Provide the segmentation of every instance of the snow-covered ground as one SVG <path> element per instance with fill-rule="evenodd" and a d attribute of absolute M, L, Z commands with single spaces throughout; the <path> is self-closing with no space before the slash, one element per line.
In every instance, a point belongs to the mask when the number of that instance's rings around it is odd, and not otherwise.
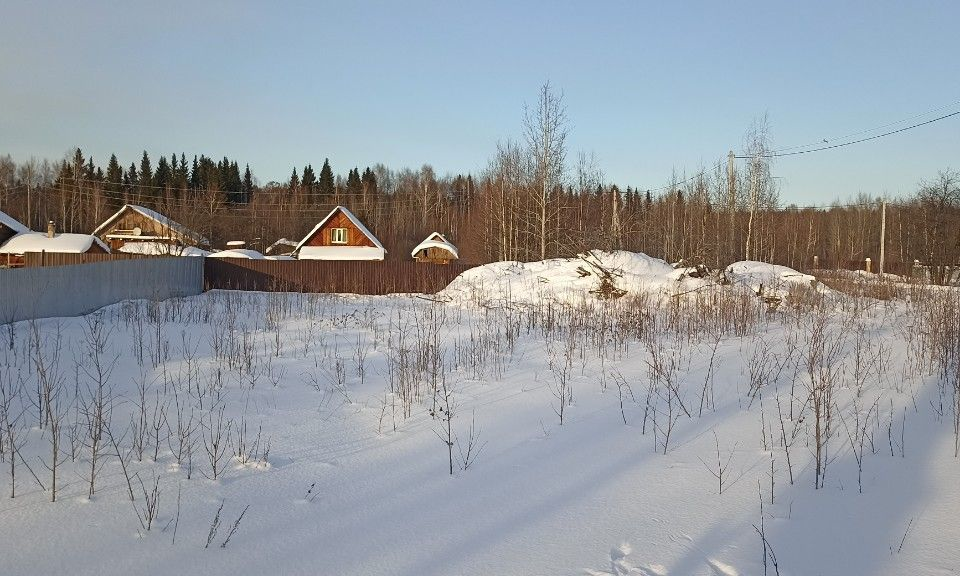
<path fill-rule="evenodd" d="M 939 375 L 936 359 L 956 340 L 957 293 L 915 291 L 913 300 L 876 301 L 823 290 L 773 308 L 755 295 L 754 278 L 796 274 L 764 265 L 731 267 L 745 281 L 717 284 L 642 255 L 593 253 L 585 259 L 526 264 L 500 263 L 469 271 L 436 298 L 214 292 L 158 303 L 127 301 L 86 317 L 20 323 L 0 329 L 0 391 L 6 391 L 19 455 L 5 441 L 0 479 L 0 574 L 495 574 L 763 575 L 765 535 L 767 574 L 954 574 L 959 568 L 960 461 L 955 457 L 956 368 Z M 89 496 L 99 357 L 111 431 L 100 436 L 94 496 Z M 57 501 L 52 503 L 52 435 L 49 419 L 59 423 Z M 605 276 L 625 295 L 597 302 L 593 293 Z M 816 472 L 817 405 L 819 404 L 823 474 Z M 146 518 L 154 493 L 160 501 L 149 531 Z M 10 498 L 10 458 L 15 463 L 16 497 Z"/>

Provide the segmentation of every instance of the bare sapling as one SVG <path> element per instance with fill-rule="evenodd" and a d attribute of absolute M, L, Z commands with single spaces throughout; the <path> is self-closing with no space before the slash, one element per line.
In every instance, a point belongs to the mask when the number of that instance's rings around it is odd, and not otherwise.
<path fill-rule="evenodd" d="M 775 576 L 779 576 L 779 570 L 778 561 L 772 547 L 767 539 L 764 524 L 763 498 L 761 489 L 758 480 L 758 492 L 760 499 L 760 526 L 752 525 L 760 537 L 762 548 L 762 562 L 764 570 L 764 576 L 767 576 L 769 568 L 772 564 Z"/>
<path fill-rule="evenodd" d="M 126 434 L 118 438 L 114 435 L 111 428 L 107 426 L 106 430 L 107 436 L 114 450 L 114 454 L 118 460 L 128 488 L 129 497 L 131 502 L 135 501 L 132 479 L 127 467 L 127 463 L 130 456 L 129 452 L 125 454 L 120 447 Z M 131 448 L 130 452 L 134 450 Z"/>
<path fill-rule="evenodd" d="M 436 412 L 430 415 L 440 420 L 440 430 L 435 430 L 435 433 L 445 445 L 447 450 L 449 475 L 453 475 L 454 465 L 454 455 L 453 450 L 455 443 L 455 436 L 453 430 L 453 421 L 458 407 L 453 397 L 453 390 L 447 380 L 446 371 L 441 371 L 440 382 L 438 390 L 438 399 Z"/>
<path fill-rule="evenodd" d="M 143 498 L 143 502 L 140 507 L 135 507 L 142 528 L 147 532 L 151 531 L 152 526 L 159 513 L 161 491 L 159 485 L 159 476 L 154 475 L 152 484 L 145 484 L 137 473 L 137 477 Z"/>
<path fill-rule="evenodd" d="M 462 471 L 467 471 L 477 459 L 486 445 L 486 441 L 480 441 L 481 429 L 476 426 L 475 415 L 475 410 L 472 415 L 465 446 L 457 438 L 457 443 L 460 459 L 459 466 Z"/>
<path fill-rule="evenodd" d="M 178 466 L 187 466 L 187 480 L 192 477 L 192 457 L 195 446 L 195 433 L 200 423 L 195 414 L 194 407 L 191 403 L 188 407 L 188 396 L 175 392 L 173 406 L 175 410 L 174 419 L 175 427 L 170 425 L 170 419 L 166 418 L 167 426 L 167 444 Z"/>
<path fill-rule="evenodd" d="M 636 402 L 632 389 L 621 374 L 616 370 L 613 375 L 613 380 L 617 387 L 620 412 L 624 425 L 628 424 L 625 412 L 624 399 L 629 396 L 630 402 Z"/>
<path fill-rule="evenodd" d="M 738 480 L 739 476 L 731 481 L 728 471 L 730 464 L 737 449 L 738 443 L 735 443 L 733 447 L 729 451 L 724 460 L 721 450 L 717 433 L 713 430 L 713 434 L 715 442 L 716 467 L 711 464 L 698 457 L 702 463 L 707 469 L 718 481 L 718 492 L 721 496 L 725 487 L 727 488 Z"/>
<path fill-rule="evenodd" d="M 823 488 L 826 470 L 830 461 L 829 442 L 832 437 L 835 411 L 834 393 L 839 384 L 839 373 L 844 343 L 842 335 L 831 332 L 827 326 L 827 318 L 825 310 L 819 309 L 808 332 L 806 361 L 807 377 L 807 390 L 813 417 L 813 431 L 815 466 L 815 489 Z"/>
<path fill-rule="evenodd" d="M 26 412 L 21 396 L 23 389 L 22 382 L 13 378 L 8 368 L 0 373 L 0 442 L 7 452 L 6 456 L 9 460 L 8 467 L 10 478 L 10 498 L 16 498 L 16 461 L 23 458 L 20 451 L 26 441 L 26 437 L 21 434 L 23 427 L 23 418 Z"/>
<path fill-rule="evenodd" d="M 219 547 L 225 548 L 228 544 L 231 539 L 236 532 L 250 505 L 247 505 L 242 511 L 236 520 L 232 525 L 227 535 Z"/>
<path fill-rule="evenodd" d="M 781 445 L 784 450 L 787 466 L 789 480 L 791 485 L 795 484 L 790 450 L 801 431 L 800 425 L 804 419 L 802 415 L 806 408 L 802 409 L 800 419 L 795 421 L 785 418 L 781 404 L 779 394 L 776 398 L 781 434 Z M 790 421 L 792 425 L 788 434 L 786 422 Z"/>
<path fill-rule="evenodd" d="M 41 340 L 38 327 L 33 326 L 36 336 L 36 344 L 32 350 L 34 367 L 40 393 L 40 404 L 43 408 L 43 412 L 50 450 L 50 460 L 42 463 L 51 473 L 51 501 L 55 502 L 57 495 L 59 466 L 70 456 L 62 450 L 63 427 L 70 405 L 64 377 L 60 370 L 60 356 L 62 349 L 62 328 L 58 322 L 54 336 Z"/>
<path fill-rule="evenodd" d="M 226 456 L 230 441 L 232 421 L 224 418 L 224 406 L 222 405 L 217 409 L 211 410 L 203 421 L 203 444 L 211 474 L 208 478 L 217 480 L 221 474 L 226 463 Z"/>
<path fill-rule="evenodd" d="M 113 406 L 113 395 L 110 379 L 120 355 L 105 356 L 111 331 L 107 329 L 100 314 L 95 314 L 84 317 L 83 338 L 80 353 L 85 360 L 78 363 L 87 380 L 86 391 L 79 400 L 79 406 L 85 422 L 85 435 L 84 442 L 89 454 L 88 498 L 92 498 L 95 492 L 97 476 L 104 463 L 101 458 L 106 431 L 111 425 Z"/>
<path fill-rule="evenodd" d="M 856 401 L 853 402 L 851 419 L 845 418 L 841 411 L 840 417 L 850 445 L 857 467 L 858 493 L 863 493 L 862 476 L 865 451 L 871 414 L 879 408 L 879 398 L 864 413 Z"/>
<path fill-rule="evenodd" d="M 566 346 L 562 358 L 552 350 L 549 351 L 549 366 L 553 379 L 551 391 L 556 401 L 553 409 L 559 420 L 559 424 L 563 426 L 567 406 L 572 403 L 573 392 L 572 387 L 572 372 L 573 350 L 572 346 L 573 340 L 571 339 Z"/>
<path fill-rule="evenodd" d="M 717 333 L 714 337 L 713 343 L 706 373 L 701 391 L 698 415 L 702 417 L 704 408 L 715 407 L 713 384 L 714 377 L 716 356 L 719 345 L 721 341 L 721 334 Z"/>
<path fill-rule="evenodd" d="M 367 357 L 369 353 L 369 348 L 365 345 L 361 334 L 357 333 L 357 342 L 354 357 L 357 377 L 359 378 L 359 384 L 361 388 L 364 386 L 365 380 Z"/>
<path fill-rule="evenodd" d="M 150 426 L 151 442 L 154 448 L 152 461 L 156 462 L 159 458 L 159 453 L 161 445 L 165 442 L 168 425 L 167 418 L 168 400 L 165 398 L 161 399 L 161 395 L 159 390 L 154 390 L 155 396 L 149 422 Z"/>
<path fill-rule="evenodd" d="M 213 518 L 209 529 L 204 548 L 208 548 L 215 538 L 220 525 L 221 520 L 220 519 L 222 510 L 226 501 L 222 501 Z"/>

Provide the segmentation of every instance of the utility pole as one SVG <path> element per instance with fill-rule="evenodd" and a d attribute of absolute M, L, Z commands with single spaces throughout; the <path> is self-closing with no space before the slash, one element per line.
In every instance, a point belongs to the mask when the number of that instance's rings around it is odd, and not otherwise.
<path fill-rule="evenodd" d="M 884 275 L 885 254 L 885 239 L 886 217 L 886 201 L 883 199 L 881 207 L 881 221 L 880 244 L 879 274 L 880 278 Z"/>
<path fill-rule="evenodd" d="M 752 161 L 750 187 L 750 209 L 748 222 L 747 235 L 745 245 L 745 260 L 751 260 L 751 252 L 752 232 L 754 216 L 757 202 L 757 175 L 759 162 L 759 158 L 755 157 Z"/>
<path fill-rule="evenodd" d="M 735 158 L 734 152 L 732 150 L 728 152 L 727 175 L 728 182 L 729 210 L 730 223 L 729 234 L 729 243 L 730 257 L 734 257 L 735 243 L 735 222 L 736 200 Z"/>
<path fill-rule="evenodd" d="M 618 250 L 622 248 L 620 235 L 619 212 L 618 202 L 619 190 L 615 187 L 611 187 L 612 205 L 612 229 L 614 237 L 614 242 L 613 247 Z"/>

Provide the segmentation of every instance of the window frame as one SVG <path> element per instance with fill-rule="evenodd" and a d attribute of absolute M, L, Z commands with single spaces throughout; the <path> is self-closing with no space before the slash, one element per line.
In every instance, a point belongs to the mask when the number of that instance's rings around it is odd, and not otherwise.
<path fill-rule="evenodd" d="M 349 229 L 344 227 L 337 227 L 331 229 L 331 236 L 330 238 L 331 244 L 340 245 L 348 244 L 349 240 Z"/>

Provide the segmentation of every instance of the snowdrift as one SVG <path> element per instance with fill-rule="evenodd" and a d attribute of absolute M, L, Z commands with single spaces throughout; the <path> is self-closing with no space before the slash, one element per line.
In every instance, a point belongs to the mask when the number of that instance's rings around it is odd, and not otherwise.
<path fill-rule="evenodd" d="M 785 298 L 790 289 L 798 287 L 818 288 L 818 283 L 814 276 L 802 273 L 788 267 L 755 261 L 741 261 L 732 264 L 725 269 L 724 274 L 727 281 L 736 286 L 745 286 L 758 295 L 769 297 Z"/>
<path fill-rule="evenodd" d="M 791 289 L 802 286 L 822 291 L 826 289 L 813 276 L 799 272 L 789 267 L 753 261 L 735 262 L 718 274 L 706 273 L 701 269 L 672 265 L 663 260 L 641 253 L 593 250 L 574 258 L 561 258 L 525 263 L 513 261 L 491 263 L 468 270 L 459 276 L 437 295 L 438 299 L 455 303 L 512 304 L 536 304 L 544 301 L 573 304 L 637 295 L 663 298 L 716 289 L 742 289 L 767 298 L 784 299 Z"/>
<path fill-rule="evenodd" d="M 594 250 L 574 258 L 561 258 L 525 263 L 513 261 L 492 263 L 468 270 L 459 276 L 446 288 L 437 295 L 439 299 L 455 302 L 534 304 L 543 301 L 573 304 L 588 301 L 629 295 L 648 294 L 655 296 L 669 296 L 699 289 L 714 283 L 711 279 L 690 277 L 691 268 L 675 268 L 663 260 L 642 254 L 623 251 L 609 252 Z"/>

